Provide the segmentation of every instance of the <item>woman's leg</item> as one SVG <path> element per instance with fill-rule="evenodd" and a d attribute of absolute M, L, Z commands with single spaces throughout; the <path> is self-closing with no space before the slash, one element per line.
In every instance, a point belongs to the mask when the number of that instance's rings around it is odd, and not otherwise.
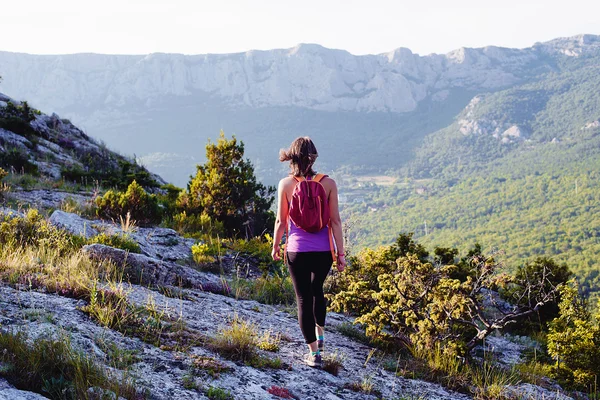
<path fill-rule="evenodd" d="M 317 346 L 316 341 L 315 329 L 314 302 L 311 281 L 311 253 L 305 252 L 289 252 L 287 255 L 288 268 L 292 279 L 296 295 L 298 311 L 298 321 L 306 343 L 308 344 L 312 351 L 316 351 Z"/>
<path fill-rule="evenodd" d="M 331 268 L 333 260 L 330 252 L 315 252 L 314 255 L 315 256 L 312 270 L 312 291 L 314 298 L 314 310 L 315 322 L 319 331 L 319 335 L 323 335 L 323 327 L 325 326 L 326 310 L 326 301 L 324 296 L 323 287 L 324 282 Z"/>

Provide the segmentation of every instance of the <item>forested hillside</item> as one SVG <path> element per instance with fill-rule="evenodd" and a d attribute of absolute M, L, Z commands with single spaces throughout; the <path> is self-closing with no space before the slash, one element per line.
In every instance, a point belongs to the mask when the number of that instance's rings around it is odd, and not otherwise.
<path fill-rule="evenodd" d="M 430 246 L 468 246 L 478 242 L 488 249 L 497 249 L 510 269 L 537 256 L 547 255 L 567 264 L 576 274 L 587 292 L 598 291 L 598 261 L 600 254 L 600 70 L 594 57 L 569 60 L 537 82 L 474 98 L 452 125 L 427 137 L 424 145 L 417 151 L 415 160 L 403 173 L 397 184 L 388 188 L 373 189 L 373 194 L 361 205 L 354 205 L 347 211 L 353 218 L 353 238 L 358 247 L 386 244 L 399 232 L 414 232 L 421 243 Z M 373 211 L 364 213 L 368 206 Z"/>

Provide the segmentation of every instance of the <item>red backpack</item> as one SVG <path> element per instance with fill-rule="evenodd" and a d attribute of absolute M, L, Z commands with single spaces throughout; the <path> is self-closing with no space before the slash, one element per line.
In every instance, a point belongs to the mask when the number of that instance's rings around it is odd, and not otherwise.
<path fill-rule="evenodd" d="M 293 177 L 297 180 L 291 199 L 289 210 L 289 217 L 294 224 L 305 231 L 312 233 L 318 232 L 329 224 L 330 216 L 330 212 L 326 190 L 320 181 L 328 175 L 321 174 L 317 174 L 313 179 L 309 180 L 304 177 Z"/>

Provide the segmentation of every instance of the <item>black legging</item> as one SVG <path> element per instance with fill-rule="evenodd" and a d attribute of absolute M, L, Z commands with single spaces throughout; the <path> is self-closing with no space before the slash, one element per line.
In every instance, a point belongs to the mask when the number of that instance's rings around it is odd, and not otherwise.
<path fill-rule="evenodd" d="M 287 256 L 288 264 L 288 268 L 293 282 L 296 295 L 298 312 L 298 319 L 302 333 L 307 344 L 317 341 L 315 331 L 315 323 L 321 326 L 325 326 L 326 306 L 323 290 L 323 284 L 331 268 L 333 260 L 330 251 L 324 252 L 288 252 Z"/>

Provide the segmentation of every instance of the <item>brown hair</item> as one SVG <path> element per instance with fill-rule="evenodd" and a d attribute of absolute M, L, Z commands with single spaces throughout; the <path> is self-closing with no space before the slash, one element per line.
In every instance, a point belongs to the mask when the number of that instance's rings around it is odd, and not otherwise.
<path fill-rule="evenodd" d="M 294 140 L 288 149 L 281 149 L 280 152 L 279 158 L 281 162 L 290 161 L 290 168 L 292 176 L 311 176 L 316 174 L 312 167 L 318 156 L 318 153 L 316 148 L 310 137 L 306 136 L 307 137 L 299 137 Z"/>

